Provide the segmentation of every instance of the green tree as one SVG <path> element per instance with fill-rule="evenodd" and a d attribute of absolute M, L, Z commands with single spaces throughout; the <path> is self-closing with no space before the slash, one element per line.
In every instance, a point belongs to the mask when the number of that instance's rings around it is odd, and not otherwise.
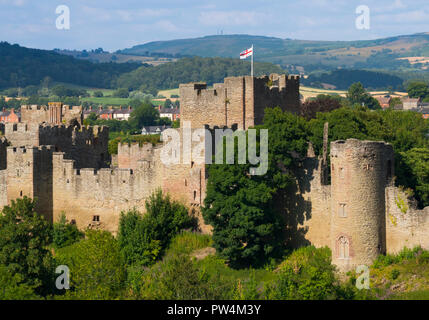
<path fill-rule="evenodd" d="M 366 91 L 362 84 L 358 82 L 351 85 L 346 95 L 351 105 L 356 105 L 369 107 L 367 108 L 371 109 L 381 109 L 379 102 L 368 93 Z"/>
<path fill-rule="evenodd" d="M 64 212 L 62 212 L 60 218 L 58 222 L 54 223 L 53 228 L 53 243 L 56 248 L 61 248 L 72 244 L 78 241 L 82 238 L 84 234 L 80 232 L 75 224 L 71 224 L 67 222 L 66 216 Z"/>
<path fill-rule="evenodd" d="M 129 96 L 129 91 L 125 88 L 120 88 L 118 89 L 113 92 L 113 96 L 115 97 L 124 98 L 128 98 Z"/>
<path fill-rule="evenodd" d="M 408 84 L 407 88 L 407 92 L 410 98 L 419 98 L 423 99 L 427 97 L 429 94 L 429 88 L 427 83 L 423 81 L 413 81 Z"/>
<path fill-rule="evenodd" d="M 285 223 L 282 217 L 285 212 L 275 203 L 281 200 L 281 193 L 292 184 L 292 177 L 289 173 L 289 169 L 293 166 L 294 161 L 291 153 L 305 154 L 307 147 L 307 135 L 306 122 L 303 118 L 287 113 L 283 113 L 280 108 L 266 110 L 263 126 L 257 127 L 257 129 L 269 129 L 269 139 L 268 172 L 264 175 L 249 176 L 250 164 L 215 164 L 209 166 L 206 197 L 202 211 L 205 222 L 213 226 L 213 242 L 218 254 L 227 260 L 232 267 L 238 267 L 257 266 L 263 264 L 271 257 L 279 256 L 285 244 L 285 236 L 283 232 Z M 235 154 L 237 163 L 237 147 Z"/>
<path fill-rule="evenodd" d="M 169 257 L 151 267 L 151 268 L 135 273 L 131 281 L 130 286 L 133 298 L 141 299 L 166 300 L 206 300 L 231 299 L 231 294 L 233 290 L 233 285 L 230 281 L 223 279 L 218 275 L 216 276 L 210 275 L 197 267 L 187 255 L 178 255 Z"/>
<path fill-rule="evenodd" d="M 66 292 L 65 298 L 90 300 L 97 299 L 115 299 L 121 297 L 124 287 L 126 272 L 117 241 L 109 232 L 98 230 L 88 230 L 86 234 L 86 239 L 64 248 L 58 250 L 56 259 L 59 264 L 63 264 L 68 266 L 70 270 L 70 290 Z"/>
<path fill-rule="evenodd" d="M 142 127 L 145 126 L 155 125 L 159 119 L 159 113 L 152 105 L 152 104 L 147 103 L 143 103 L 132 111 L 129 121 L 131 126 L 134 130 L 141 130 Z"/>
<path fill-rule="evenodd" d="M 397 176 L 398 176 L 398 184 L 405 186 L 414 186 L 415 191 L 414 195 L 419 202 L 421 207 L 429 206 L 429 149 L 425 148 L 413 148 L 400 154 Z"/>
<path fill-rule="evenodd" d="M 103 97 L 104 95 L 102 91 L 94 91 L 93 94 L 94 97 Z"/>
<path fill-rule="evenodd" d="M 17 273 L 13 274 L 10 272 L 6 266 L 0 265 L 0 300 L 27 300 L 40 299 L 40 297 L 35 294 L 34 290 L 34 286 L 25 283 L 23 275 Z"/>
<path fill-rule="evenodd" d="M 118 242 L 125 260 L 128 264 L 149 265 L 155 262 L 161 255 L 174 235 L 178 234 L 181 230 L 194 227 L 195 223 L 194 219 L 190 216 L 186 207 L 175 201 L 171 200 L 167 194 L 165 197 L 160 189 L 150 196 L 146 203 L 146 211 L 145 215 L 141 215 L 138 211 L 132 210 L 126 213 L 121 213 L 118 236 Z"/>
<path fill-rule="evenodd" d="M 35 203 L 29 198 L 24 196 L 22 199 L 12 200 L 10 206 L 5 206 L 0 217 L 0 265 L 4 265 L 12 275 L 19 274 L 22 276 L 22 281 L 29 286 L 35 288 L 37 293 L 43 295 L 47 293 L 52 287 L 53 272 L 52 257 L 51 252 L 46 248 L 51 242 L 51 225 L 41 216 L 35 212 Z"/>
<path fill-rule="evenodd" d="M 292 300 L 317 300 L 336 299 L 340 297 L 341 287 L 339 282 L 335 274 L 335 266 L 331 264 L 331 250 L 327 247 L 317 249 L 313 246 L 304 247 L 294 251 L 279 267 L 276 277 L 267 290 L 267 295 L 268 299 Z"/>

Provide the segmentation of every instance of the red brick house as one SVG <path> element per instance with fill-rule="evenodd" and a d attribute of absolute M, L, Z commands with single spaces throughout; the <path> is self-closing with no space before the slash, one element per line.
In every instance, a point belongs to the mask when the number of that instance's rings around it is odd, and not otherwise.
<path fill-rule="evenodd" d="M 7 123 L 15 123 L 20 122 L 20 115 L 19 113 L 15 113 L 15 110 L 13 109 L 8 110 L 4 108 L 3 109 L 1 113 L 0 111 L 0 122 Z"/>

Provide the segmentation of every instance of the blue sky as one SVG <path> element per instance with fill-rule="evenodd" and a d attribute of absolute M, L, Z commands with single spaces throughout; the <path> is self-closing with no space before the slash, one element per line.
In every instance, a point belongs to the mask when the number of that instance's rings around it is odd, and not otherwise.
<path fill-rule="evenodd" d="M 285 0 L 218 0 L 214 1 L 192 0 L 47 0 L 0 0 L 0 40 L 35 48 L 91 49 L 101 47 L 110 51 L 129 47 L 151 41 L 196 37 L 216 34 L 221 30 L 226 34 L 250 34 L 309 40 L 355 40 L 380 38 L 389 36 L 422 32 L 429 32 L 429 0 L 301 0 L 297 1 Z M 355 27 L 356 9 L 359 5 L 367 5 L 370 10 L 370 30 L 359 30 Z M 58 16 L 55 12 L 57 5 L 67 5 L 70 9 L 70 30 L 57 30 L 55 23 Z"/>

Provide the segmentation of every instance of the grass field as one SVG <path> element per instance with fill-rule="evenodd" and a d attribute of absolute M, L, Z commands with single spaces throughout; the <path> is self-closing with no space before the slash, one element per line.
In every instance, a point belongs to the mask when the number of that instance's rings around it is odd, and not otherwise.
<path fill-rule="evenodd" d="M 177 89 L 161 90 L 159 91 L 158 94 L 159 95 L 165 96 L 167 98 L 171 98 L 171 95 L 179 95 L 179 88 L 175 88 Z"/>

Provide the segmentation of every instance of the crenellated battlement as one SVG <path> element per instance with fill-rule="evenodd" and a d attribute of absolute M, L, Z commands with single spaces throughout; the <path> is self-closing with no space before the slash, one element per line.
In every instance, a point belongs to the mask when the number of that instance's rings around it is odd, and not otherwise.
<path fill-rule="evenodd" d="M 128 168 L 135 169 L 140 167 L 143 165 L 138 161 L 147 161 L 149 162 L 154 161 L 155 150 L 159 148 L 159 147 L 154 146 L 150 143 L 138 144 L 140 143 L 118 143 L 118 154 L 117 159 L 119 168 Z"/>
<path fill-rule="evenodd" d="M 235 123 L 241 128 L 246 129 L 252 126 L 262 123 L 265 108 L 280 106 L 282 109 L 297 113 L 300 107 L 299 86 L 299 76 L 292 75 L 291 76 L 272 74 L 270 76 L 254 77 L 249 76 L 233 77 L 228 77 L 224 79 L 224 83 L 215 83 L 212 88 L 208 88 L 206 83 L 196 83 L 182 84 L 179 86 L 181 101 L 181 121 L 190 121 L 193 128 L 201 128 L 204 124 L 208 124 L 212 126 L 229 126 Z"/>

